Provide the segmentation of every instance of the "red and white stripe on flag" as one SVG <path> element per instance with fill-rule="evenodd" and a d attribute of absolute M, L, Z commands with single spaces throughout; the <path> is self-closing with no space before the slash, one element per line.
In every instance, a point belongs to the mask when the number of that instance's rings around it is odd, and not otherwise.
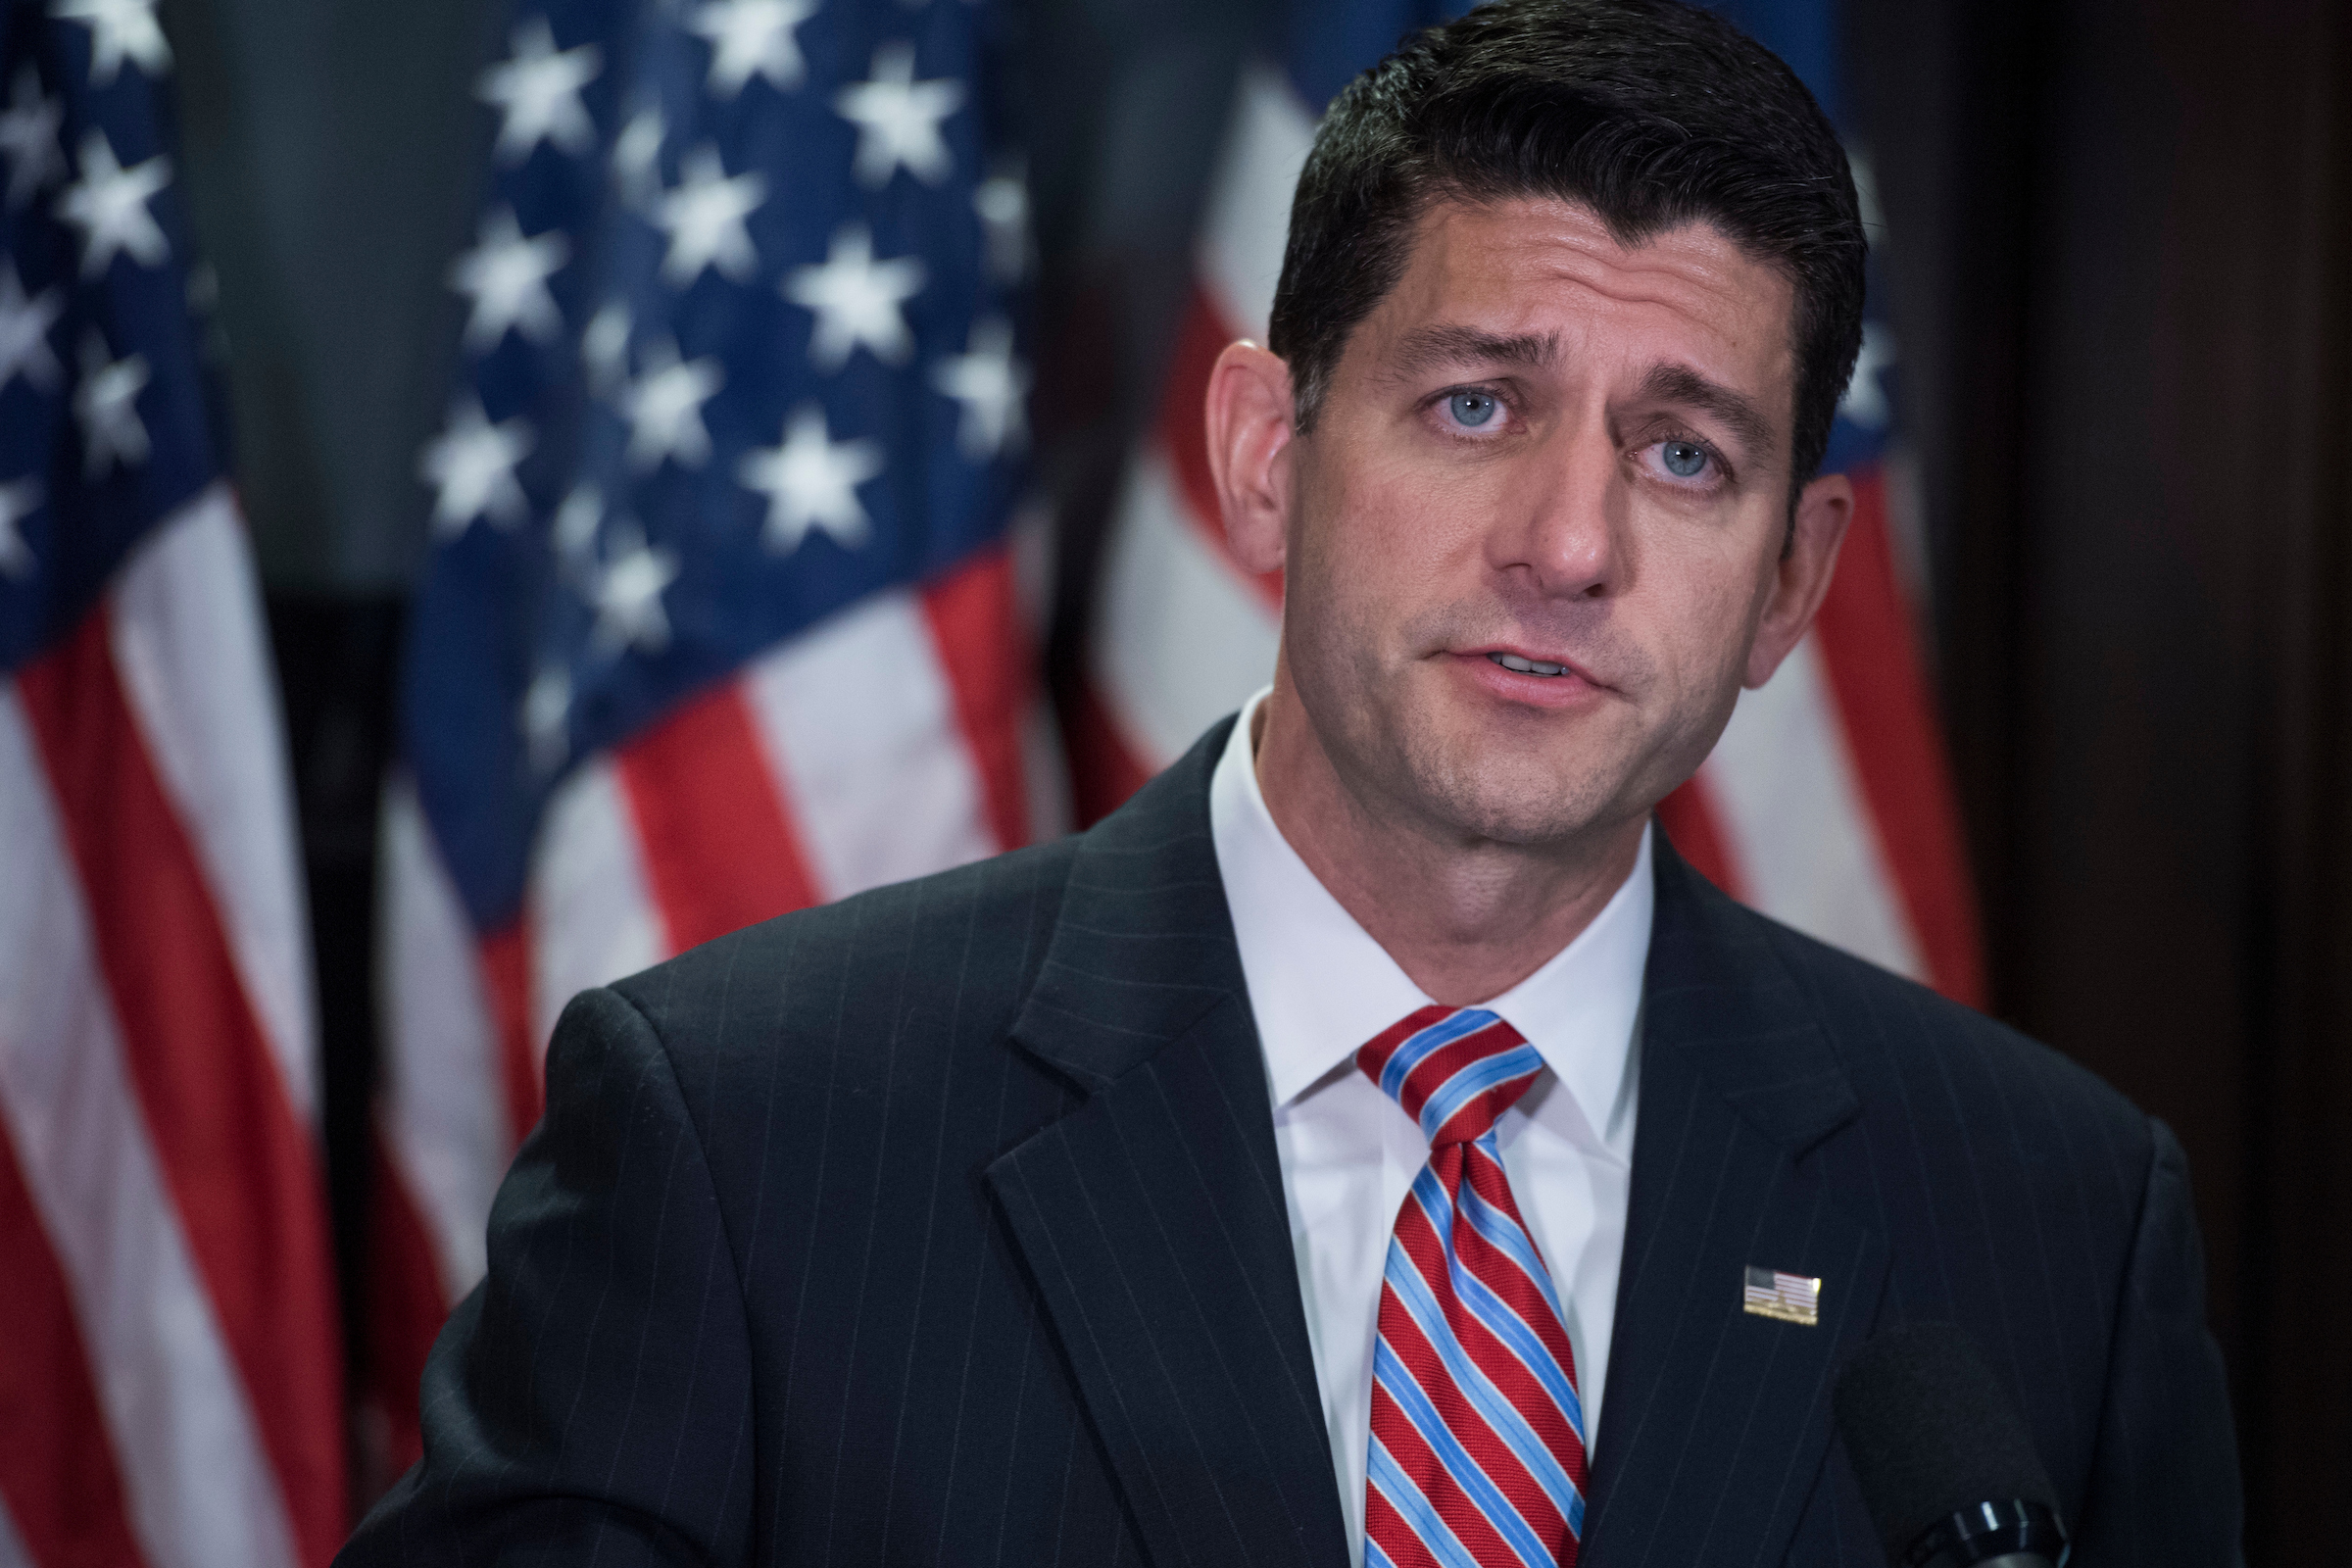
<path fill-rule="evenodd" d="M 412 790 L 395 781 L 385 818 L 387 1014 L 370 1317 L 374 1397 L 391 1462 L 404 1466 L 416 1455 L 416 1377 L 448 1308 L 482 1276 L 489 1203 L 515 1148 L 541 1114 L 543 1058 L 559 1013 L 571 997 L 754 921 L 996 854 L 1062 830 L 1056 749 L 1037 699 L 1012 554 L 1037 540 L 1027 529 L 936 581 L 869 597 L 763 656 L 610 753 L 589 760 L 557 789 L 534 846 L 525 910 L 515 925 L 482 936 L 473 931 Z"/>
<path fill-rule="evenodd" d="M 1801 930 L 1976 1005 L 1984 998 L 1973 891 L 1958 831 L 1958 808 L 1891 544 L 1884 474 L 1856 474 L 1856 509 L 1835 576 L 1813 630 L 1763 688 L 1744 693 L 1713 754 L 1691 780 L 1661 804 L 1659 818 L 1679 850 L 1725 891 Z"/>
<path fill-rule="evenodd" d="M 1110 810 L 1271 677 L 1279 630 L 1281 577 L 1244 569 L 1228 549 L 1206 459 L 1203 404 L 1209 373 L 1221 349 L 1240 336 L 1263 341 L 1282 262 L 1292 193 L 1312 141 L 1313 120 L 1284 76 L 1266 64 L 1251 63 L 1238 83 L 1234 114 L 1205 208 L 1195 283 L 1181 323 L 1157 421 L 1132 462 L 1106 544 L 1079 705 L 1071 724 L 1072 782 L 1079 818 L 1090 822 Z"/>
<path fill-rule="evenodd" d="M 1678 848 L 1730 893 L 1786 922 L 1971 1003 L 1983 998 L 1974 907 L 1940 739 L 1889 543 L 1885 483 L 1876 472 L 1858 476 L 1858 508 L 1837 577 L 1816 627 L 1765 688 L 1744 694 L 1721 743 L 1694 779 L 1662 805 L 1659 815 Z M 1069 739 L 1080 820 L 1102 816 L 1271 677 L 1279 630 L 1280 580 L 1249 573 L 1230 555 L 1207 470 L 1201 410 L 1210 367 L 1232 338 L 1264 338 L 1287 233 L 1290 199 L 1312 139 L 1313 118 L 1280 73 L 1258 66 L 1246 71 L 1205 217 L 1196 280 L 1157 424 L 1133 462 L 1106 546 L 1085 679 Z"/>
<path fill-rule="evenodd" d="M 214 485 L 152 531 L 77 627 L 0 684 L 0 1562 L 151 1564 L 164 1568 L 324 1565 L 346 1531 L 341 1359 L 317 1143 L 308 946 L 282 741 L 243 527 L 225 486 Z"/>

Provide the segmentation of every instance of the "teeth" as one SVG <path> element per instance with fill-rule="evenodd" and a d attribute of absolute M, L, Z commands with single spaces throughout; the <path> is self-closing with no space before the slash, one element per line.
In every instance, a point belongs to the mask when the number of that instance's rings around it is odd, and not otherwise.
<path fill-rule="evenodd" d="M 1504 668 L 1523 673 L 1531 673 L 1545 676 L 1556 676 L 1564 673 L 1565 665 L 1528 660 L 1511 653 L 1496 653 L 1487 656 Z"/>

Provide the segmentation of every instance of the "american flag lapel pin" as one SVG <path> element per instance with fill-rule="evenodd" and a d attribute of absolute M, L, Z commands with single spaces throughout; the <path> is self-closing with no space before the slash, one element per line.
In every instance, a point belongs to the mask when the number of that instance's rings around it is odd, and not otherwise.
<path fill-rule="evenodd" d="M 1822 1281 L 1818 1278 L 1792 1275 L 1776 1270 L 1749 1266 L 1745 1268 L 1741 1306 L 1748 1313 L 1802 1326 L 1818 1326 Z"/>

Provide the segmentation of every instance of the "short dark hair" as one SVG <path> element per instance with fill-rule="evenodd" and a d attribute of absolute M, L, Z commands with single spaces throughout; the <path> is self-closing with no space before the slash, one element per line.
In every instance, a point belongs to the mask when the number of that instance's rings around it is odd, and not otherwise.
<path fill-rule="evenodd" d="M 1629 246 L 1691 220 L 1706 220 L 1792 283 L 1794 358 L 1791 498 L 1819 466 L 1861 341 L 1866 247 L 1851 172 L 1835 130 L 1807 88 L 1781 60 L 1715 15 L 1670 0 L 1495 0 L 1452 23 L 1415 34 L 1341 92 L 1322 122 L 1297 189 L 1268 343 L 1292 368 L 1298 429 L 1309 432 L 1349 333 L 1402 275 L 1412 227 L 1432 203 L 1549 196 L 1589 206 Z"/>

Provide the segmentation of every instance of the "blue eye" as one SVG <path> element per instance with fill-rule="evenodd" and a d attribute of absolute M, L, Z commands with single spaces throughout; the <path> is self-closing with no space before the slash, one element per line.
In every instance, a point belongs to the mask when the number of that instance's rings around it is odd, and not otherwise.
<path fill-rule="evenodd" d="M 1498 407 L 1496 400 L 1490 395 L 1478 392 L 1458 392 L 1451 395 L 1448 401 L 1449 412 L 1456 421 L 1466 427 L 1475 428 L 1484 426 L 1494 418 Z"/>
<path fill-rule="evenodd" d="M 1680 478 L 1697 477 L 1704 469 L 1708 461 L 1708 454 L 1704 448 L 1692 442 L 1671 440 L 1663 443 L 1660 449 L 1660 462 L 1668 473 Z"/>

